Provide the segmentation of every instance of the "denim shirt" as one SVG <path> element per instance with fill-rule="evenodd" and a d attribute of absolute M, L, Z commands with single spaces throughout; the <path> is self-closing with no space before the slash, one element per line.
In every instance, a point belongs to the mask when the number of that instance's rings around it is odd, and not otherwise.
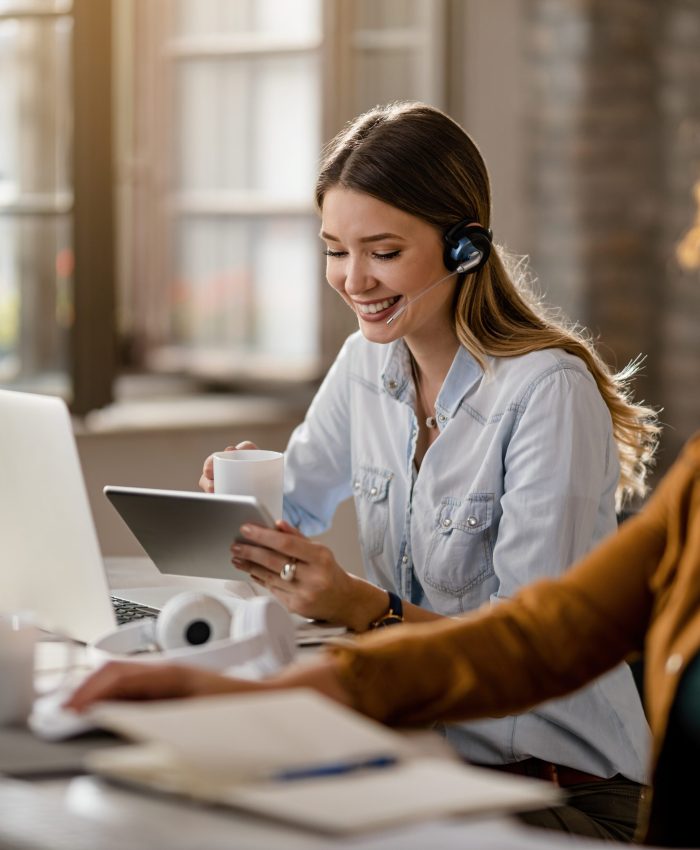
<path fill-rule="evenodd" d="M 584 361 L 557 348 L 514 357 L 487 357 L 484 370 L 464 348 L 459 348 L 436 401 L 437 436 L 416 472 L 414 460 L 418 429 L 409 354 L 403 339 L 386 345 L 368 342 L 358 332 L 349 337 L 310 406 L 306 419 L 294 432 L 287 447 L 285 473 L 285 517 L 309 536 L 327 530 L 339 502 L 354 496 L 366 577 L 416 604 L 450 617 L 508 598 L 522 586 L 542 577 L 555 577 L 616 527 L 614 498 L 620 470 L 610 414 Z M 635 781 L 645 781 L 649 750 L 648 729 L 629 667 L 622 665 L 574 695 L 545 704 L 526 714 L 446 726 L 447 737 L 467 759 L 481 763 L 505 763 L 533 756 L 605 777 L 620 773 Z"/>

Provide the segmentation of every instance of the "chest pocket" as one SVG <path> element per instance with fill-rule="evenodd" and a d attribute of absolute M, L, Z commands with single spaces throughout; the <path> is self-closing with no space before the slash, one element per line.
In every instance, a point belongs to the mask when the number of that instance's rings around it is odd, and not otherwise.
<path fill-rule="evenodd" d="M 462 598 L 461 610 L 468 610 L 481 604 L 495 588 L 496 581 L 493 570 L 491 531 L 493 511 L 493 494 L 483 493 L 474 493 L 461 499 L 446 496 L 441 502 L 426 561 L 425 580 L 428 585 L 450 597 L 458 596 Z M 484 582 L 492 576 L 494 581 L 485 586 Z"/>
<path fill-rule="evenodd" d="M 390 471 L 368 466 L 360 466 L 353 477 L 353 489 L 356 511 L 360 533 L 360 540 L 363 552 L 368 557 L 376 557 L 383 552 L 389 517 L 389 487 L 393 475 Z"/>

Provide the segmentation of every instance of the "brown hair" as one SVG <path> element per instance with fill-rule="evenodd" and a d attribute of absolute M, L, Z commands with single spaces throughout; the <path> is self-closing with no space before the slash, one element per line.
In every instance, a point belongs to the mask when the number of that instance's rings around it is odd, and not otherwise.
<path fill-rule="evenodd" d="M 421 103 L 396 103 L 374 108 L 352 122 L 325 147 L 314 196 L 320 210 L 327 190 L 337 185 L 371 195 L 438 228 L 443 233 L 464 218 L 489 228 L 491 208 L 489 179 L 483 158 L 472 140 L 458 124 L 439 110 Z M 639 368 L 639 359 L 614 375 L 586 336 L 544 308 L 530 290 L 522 262 L 506 270 L 504 251 L 495 248 L 484 266 L 465 283 L 462 277 L 455 292 L 453 316 L 457 339 L 483 367 L 485 356 L 519 356 L 540 349 L 560 348 L 582 359 L 591 373 L 610 412 L 621 468 L 616 502 L 620 508 L 627 496 L 644 496 L 646 474 L 656 448 L 659 430 L 655 410 L 632 401 L 628 383 Z"/>

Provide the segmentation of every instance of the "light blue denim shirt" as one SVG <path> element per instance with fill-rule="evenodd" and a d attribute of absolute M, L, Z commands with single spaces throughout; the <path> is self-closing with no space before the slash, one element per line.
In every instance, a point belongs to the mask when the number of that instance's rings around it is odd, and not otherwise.
<path fill-rule="evenodd" d="M 556 576 L 616 527 L 614 497 L 620 471 L 610 415 L 584 362 L 560 349 L 550 349 L 516 357 L 488 357 L 484 371 L 467 351 L 460 347 L 437 398 L 436 415 L 440 434 L 427 451 L 417 473 L 414 462 L 418 425 L 414 409 L 415 394 L 408 351 L 402 339 L 387 345 L 372 344 L 356 332 L 346 342 L 311 405 L 305 420 L 292 434 L 285 458 L 285 517 L 309 536 L 327 529 L 338 504 L 353 495 L 367 578 L 412 602 L 451 617 L 512 596 L 521 587 L 539 578 Z M 445 734 L 464 756 L 477 763 L 505 763 L 533 756 L 605 777 L 620 773 L 636 781 L 646 781 L 649 732 L 629 667 L 622 665 L 574 695 L 545 704 L 525 714 L 448 726 Z"/>

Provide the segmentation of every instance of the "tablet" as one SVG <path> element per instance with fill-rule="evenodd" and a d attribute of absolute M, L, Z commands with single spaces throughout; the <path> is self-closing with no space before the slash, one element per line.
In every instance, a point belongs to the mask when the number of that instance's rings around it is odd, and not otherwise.
<path fill-rule="evenodd" d="M 274 522 L 268 511 L 253 497 L 108 485 L 103 488 L 105 494 L 157 568 L 163 573 L 221 579 L 250 581 L 249 575 L 236 569 L 231 562 L 232 554 L 230 548 L 235 539 L 240 539 L 240 526 L 247 522 L 274 528 Z"/>

